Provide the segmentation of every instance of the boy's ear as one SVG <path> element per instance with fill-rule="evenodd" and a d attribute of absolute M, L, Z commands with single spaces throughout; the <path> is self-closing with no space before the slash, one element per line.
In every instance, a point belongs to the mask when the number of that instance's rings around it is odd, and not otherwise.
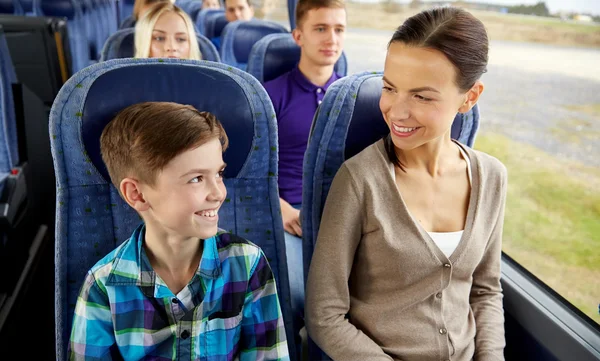
<path fill-rule="evenodd" d="M 299 28 L 297 26 L 292 32 L 292 36 L 296 44 L 301 47 L 302 45 L 302 34 L 301 30 L 297 29 Z"/>
<path fill-rule="evenodd" d="M 145 198 L 144 198 L 139 181 L 132 178 L 125 178 L 121 181 L 119 189 L 125 201 L 133 208 L 138 212 L 142 212 L 147 210 L 151 207 Z"/>

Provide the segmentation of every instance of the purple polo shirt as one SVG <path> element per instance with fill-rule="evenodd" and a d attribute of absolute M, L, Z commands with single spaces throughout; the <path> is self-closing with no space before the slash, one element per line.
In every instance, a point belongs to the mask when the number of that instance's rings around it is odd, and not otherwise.
<path fill-rule="evenodd" d="M 321 102 L 328 87 L 341 77 L 334 72 L 323 88 L 312 84 L 301 72 L 297 66 L 293 70 L 279 77 L 264 84 L 273 104 L 276 114 L 278 123 L 279 159 L 279 193 L 281 198 L 293 205 L 302 203 L 302 177 L 303 159 L 306 149 L 313 118 L 318 106 Z"/>

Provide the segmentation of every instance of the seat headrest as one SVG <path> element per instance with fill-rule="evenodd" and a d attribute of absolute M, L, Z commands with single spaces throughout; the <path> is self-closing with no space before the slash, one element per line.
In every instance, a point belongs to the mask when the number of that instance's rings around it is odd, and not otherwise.
<path fill-rule="evenodd" d="M 116 31 L 106 42 L 101 57 L 103 61 L 112 59 L 123 58 L 132 58 L 134 55 L 135 44 L 134 46 L 135 34 L 135 28 L 127 28 Z M 197 33 L 196 36 L 203 60 L 219 62 L 220 58 L 216 49 L 209 39 Z"/>
<path fill-rule="evenodd" d="M 256 117 L 264 115 L 251 113 L 254 94 L 260 90 L 259 85 L 249 93 L 248 82 L 252 77 L 236 70 L 214 62 L 167 59 L 117 59 L 98 64 L 83 71 L 98 72 L 105 68 L 111 68 L 95 79 L 84 96 L 80 114 L 82 126 L 81 133 L 85 150 L 91 162 L 106 181 L 110 182 L 109 176 L 101 157 L 99 141 L 103 129 L 116 115 L 119 111 L 132 104 L 149 101 L 166 101 L 192 105 L 198 110 L 211 112 L 221 121 L 228 135 L 230 146 L 223 158 L 228 165 L 225 176 L 231 178 L 238 176 L 251 152 Z"/>
<path fill-rule="evenodd" d="M 228 22 L 224 14 L 220 13 L 216 13 L 207 19 L 205 36 L 210 39 L 221 36 L 222 31 L 228 23 Z"/>
<path fill-rule="evenodd" d="M 23 8 L 24 12 L 29 13 L 33 11 L 33 0 L 19 0 L 21 5 Z"/>
<path fill-rule="evenodd" d="M 40 6 L 42 11 L 45 16 L 56 17 L 64 17 L 70 20 L 74 19 L 75 17 L 81 9 L 78 6 L 73 0 L 40 0 Z"/>
<path fill-rule="evenodd" d="M 385 136 L 389 133 L 389 128 L 385 122 L 379 106 L 379 101 L 381 96 L 383 84 L 381 72 L 379 76 L 363 77 L 365 80 L 360 85 L 357 92 L 346 139 L 344 157 L 348 159 L 357 154 L 368 146 Z M 471 111 L 465 114 L 457 114 L 451 128 L 451 137 L 471 147 L 473 144 L 476 128 L 478 124 L 479 112 L 478 107 L 476 104 Z M 472 117 L 473 119 L 466 120 L 467 117 Z"/>
<path fill-rule="evenodd" d="M 365 80 L 361 85 L 356 96 L 355 106 L 349 126 L 346 140 L 345 155 L 346 160 L 357 154 L 368 146 L 374 143 L 389 133 L 389 129 L 383 118 L 382 114 L 379 107 L 379 102 L 382 90 L 383 83 L 381 77 L 373 77 Z"/>
<path fill-rule="evenodd" d="M 259 40 L 252 48 L 248 60 L 247 71 L 263 83 L 270 81 L 292 70 L 300 60 L 301 49 L 293 39 L 292 34 L 288 33 L 277 33 L 268 35 Z M 347 75 L 347 62 L 345 53 L 342 54 L 336 63 L 334 69 L 337 74 L 343 77 Z"/>
<path fill-rule="evenodd" d="M 15 9 L 15 5 L 13 1 L 14 0 L 0 0 L 0 13 L 5 14 L 15 14 L 16 10 Z"/>
<path fill-rule="evenodd" d="M 196 20 L 196 24 L 200 32 L 204 35 L 208 37 L 207 32 L 209 27 L 212 20 L 222 15 L 224 16 L 224 9 L 207 9 L 205 10 L 201 10 Z"/>
<path fill-rule="evenodd" d="M 231 41 L 233 55 L 237 63 L 247 63 L 251 50 L 255 43 L 269 34 L 280 33 L 289 33 L 287 29 L 281 25 L 273 22 L 255 19 L 248 21 L 238 21 L 230 23 L 225 27 L 223 35 L 224 36 L 222 57 L 225 58 L 225 51 L 229 50 L 227 43 Z M 224 58 L 223 62 L 227 62 Z"/>

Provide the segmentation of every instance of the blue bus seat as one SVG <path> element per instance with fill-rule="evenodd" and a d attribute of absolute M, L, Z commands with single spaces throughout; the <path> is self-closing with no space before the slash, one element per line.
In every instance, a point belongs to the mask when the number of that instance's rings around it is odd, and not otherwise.
<path fill-rule="evenodd" d="M 99 138 L 106 124 L 123 108 L 143 101 L 169 101 L 192 105 L 201 110 L 213 112 L 222 123 L 230 139 L 230 146 L 223 158 L 228 165 L 224 176 L 228 194 L 220 212 L 220 227 L 249 239 L 263 249 L 275 274 L 291 355 L 296 348 L 291 334 L 291 307 L 283 229 L 277 187 L 277 135 L 274 109 L 264 88 L 251 75 L 219 63 L 172 59 L 117 59 L 95 64 L 76 74 L 63 86 L 52 107 L 50 117 L 51 150 L 55 168 L 57 189 L 55 249 L 56 327 L 56 342 L 57 360 L 64 361 L 75 304 L 85 274 L 98 260 L 127 239 L 141 220 L 137 213 L 124 202 L 111 182 L 100 154 Z"/>
<path fill-rule="evenodd" d="M 306 281 L 312 255 L 317 238 L 323 207 L 333 179 L 342 163 L 388 134 L 389 129 L 383 118 L 379 106 L 379 101 L 383 85 L 381 72 L 364 72 L 340 79 L 330 86 L 314 118 L 303 166 L 303 185 L 301 222 L 303 234 L 304 276 Z M 476 104 L 468 113 L 457 115 L 452 126 L 451 137 L 472 148 L 479 125 L 479 108 Z M 309 346 L 309 360 L 329 360 L 311 340 Z"/>
<path fill-rule="evenodd" d="M 224 12 L 225 13 L 223 9 L 207 9 L 205 10 L 201 10 L 198 14 L 195 20 L 195 24 L 197 29 L 201 34 L 206 36 L 206 26 L 208 19 L 215 16 L 224 15 Z"/>
<path fill-rule="evenodd" d="M 134 40 L 135 28 L 126 28 L 118 31 L 109 37 L 102 50 L 101 61 L 103 61 L 120 58 L 132 58 L 134 55 Z M 202 57 L 203 60 L 218 62 L 220 62 L 220 57 L 215 47 L 209 39 L 197 33 L 196 36 Z"/>
<path fill-rule="evenodd" d="M 22 8 L 25 16 L 41 16 L 42 11 L 39 7 L 39 4 L 36 4 L 34 0 L 18 0 Z"/>
<path fill-rule="evenodd" d="M 221 37 L 223 30 L 228 23 L 228 22 L 224 14 L 215 13 L 215 14 L 206 18 L 205 23 L 205 32 L 204 34 L 207 38 L 212 39 L 216 37 Z"/>
<path fill-rule="evenodd" d="M 220 51 L 221 59 L 223 63 L 236 67 L 245 71 L 246 69 L 249 57 L 252 47 L 261 39 L 270 34 L 279 33 L 290 33 L 287 29 L 281 25 L 274 22 L 256 19 L 248 21 L 235 21 L 228 24 L 223 31 L 222 38 L 222 45 Z"/>
<path fill-rule="evenodd" d="M 176 2 L 176 5 L 180 7 L 184 12 L 186 12 L 194 23 L 199 12 L 201 11 L 202 7 L 202 1 L 200 0 L 192 0 L 188 1 Z"/>
<path fill-rule="evenodd" d="M 135 27 L 136 21 L 132 14 L 122 20 L 121 24 L 119 26 L 119 30 L 128 28 L 132 28 Z"/>
<path fill-rule="evenodd" d="M 90 59 L 94 60 L 98 60 L 99 58 L 103 43 L 103 33 L 99 10 L 95 7 L 95 3 L 91 0 L 83 0 L 81 3 L 86 31 L 90 52 Z"/>
<path fill-rule="evenodd" d="M 246 71 L 258 79 L 262 83 L 272 80 L 292 70 L 300 60 L 301 49 L 294 41 L 291 33 L 278 33 L 268 35 L 259 40 L 252 48 L 248 58 L 248 62 Z M 336 73 L 343 77 L 347 75 L 347 58 L 343 51 L 342 54 L 336 63 L 334 68 Z"/>
<path fill-rule="evenodd" d="M 86 67 L 91 63 L 88 40 L 85 21 L 80 4 L 77 0 L 33 0 L 34 8 L 39 8 L 42 12 L 37 16 L 62 17 L 67 19 L 67 23 L 69 42 L 72 58 L 72 72 L 74 73 Z"/>
<path fill-rule="evenodd" d="M 0 3 L 0 13 L 4 14 L 21 15 L 19 16 L 25 15 L 25 13 L 21 4 L 18 0 L 1 0 Z"/>
<path fill-rule="evenodd" d="M 136 0 L 119 0 L 119 5 L 120 9 L 118 9 L 120 13 L 120 19 L 124 19 L 133 15 L 133 9 L 135 1 Z"/>

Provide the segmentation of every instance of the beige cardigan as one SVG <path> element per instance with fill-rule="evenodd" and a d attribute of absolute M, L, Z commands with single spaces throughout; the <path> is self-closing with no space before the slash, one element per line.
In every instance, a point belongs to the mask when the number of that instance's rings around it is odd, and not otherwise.
<path fill-rule="evenodd" d="M 495 361 L 504 360 L 504 320 L 500 279 L 501 242 L 506 192 L 506 169 L 496 158 L 463 146 L 471 161 L 473 180 L 464 234 L 454 253 L 448 259 L 422 227 L 413 221 L 397 189 L 394 176 L 394 169 L 385 152 L 383 141 L 379 141 L 344 163 L 336 175 L 325 205 L 318 237 L 310 268 L 306 293 L 306 325 L 310 336 L 334 361 L 431 361 L 458 360 Z"/>

